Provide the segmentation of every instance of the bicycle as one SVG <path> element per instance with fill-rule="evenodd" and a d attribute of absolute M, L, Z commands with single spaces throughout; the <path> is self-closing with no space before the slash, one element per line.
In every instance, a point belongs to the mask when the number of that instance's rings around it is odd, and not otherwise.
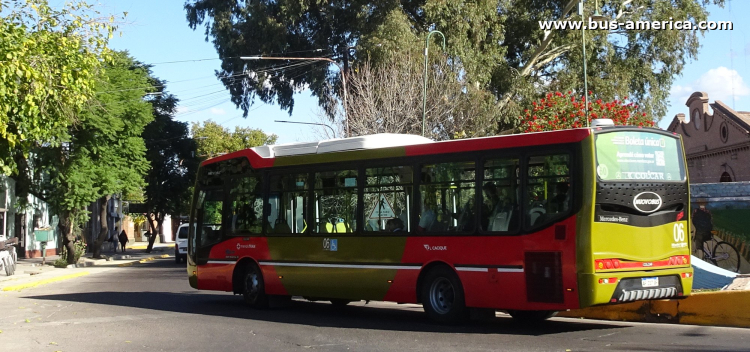
<path fill-rule="evenodd" d="M 714 265 L 726 270 L 739 273 L 740 266 L 741 262 L 739 252 L 732 244 L 722 241 L 720 238 L 716 237 L 717 231 L 710 231 L 711 233 L 710 239 L 703 242 L 702 248 L 703 254 L 703 260 L 711 263 Z"/>

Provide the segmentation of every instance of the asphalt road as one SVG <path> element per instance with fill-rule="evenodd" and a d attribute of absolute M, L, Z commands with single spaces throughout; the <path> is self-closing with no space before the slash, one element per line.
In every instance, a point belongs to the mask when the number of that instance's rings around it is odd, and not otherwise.
<path fill-rule="evenodd" d="M 507 315 L 484 321 L 474 321 L 462 326 L 442 326 L 429 321 L 420 306 L 372 302 L 359 302 L 343 308 L 336 308 L 325 302 L 294 301 L 284 307 L 261 311 L 246 308 L 239 297 L 228 293 L 196 291 L 188 286 L 184 264 L 176 265 L 173 259 L 162 260 L 97 273 L 95 268 L 90 275 L 15 292 L 5 292 L 0 297 L 0 345 L 3 351 L 305 351 L 316 350 L 339 351 L 748 351 L 750 347 L 750 332 L 746 329 L 657 324 L 620 323 L 577 319 L 555 318 L 537 326 L 518 326 Z"/>

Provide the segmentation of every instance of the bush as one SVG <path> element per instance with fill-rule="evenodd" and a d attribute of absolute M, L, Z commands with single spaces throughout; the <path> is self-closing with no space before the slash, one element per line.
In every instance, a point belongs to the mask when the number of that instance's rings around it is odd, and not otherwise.
<path fill-rule="evenodd" d="M 584 97 L 579 97 L 570 92 L 566 94 L 556 92 L 549 93 L 542 99 L 532 102 L 533 108 L 524 110 L 524 115 L 519 117 L 519 129 L 524 133 L 586 127 L 586 106 Z M 627 125 L 645 127 L 653 127 L 656 123 L 644 112 L 639 111 L 639 107 L 633 103 L 627 101 L 627 96 L 622 100 L 616 99 L 610 102 L 604 102 L 601 98 L 588 102 L 589 120 L 600 118 L 612 119 L 615 125 Z"/>
<path fill-rule="evenodd" d="M 75 262 L 77 262 L 80 258 L 86 251 L 86 245 L 83 241 L 79 239 L 74 242 L 75 254 Z M 68 263 L 67 262 L 67 247 L 63 246 L 60 256 L 53 264 L 55 267 L 62 268 L 67 267 Z"/>

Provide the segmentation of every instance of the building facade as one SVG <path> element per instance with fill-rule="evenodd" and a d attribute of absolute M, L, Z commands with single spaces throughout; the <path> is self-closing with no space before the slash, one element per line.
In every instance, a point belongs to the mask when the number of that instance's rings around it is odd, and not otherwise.
<path fill-rule="evenodd" d="M 690 119 L 681 113 L 675 116 L 667 130 L 682 135 L 688 166 L 688 170 L 691 183 L 709 183 L 750 181 L 750 112 L 739 112 L 735 111 L 720 101 L 709 102 L 708 95 L 704 92 L 694 92 L 686 102 Z"/>

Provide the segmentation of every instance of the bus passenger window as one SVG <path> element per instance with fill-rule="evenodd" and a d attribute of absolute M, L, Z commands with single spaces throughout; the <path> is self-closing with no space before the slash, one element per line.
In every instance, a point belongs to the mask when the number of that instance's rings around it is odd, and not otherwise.
<path fill-rule="evenodd" d="M 268 201 L 269 212 L 266 219 L 267 233 L 287 234 L 296 233 L 304 233 L 307 229 L 307 224 L 305 218 L 308 196 L 308 174 L 298 174 L 270 175 L 270 191 Z"/>
<path fill-rule="evenodd" d="M 353 233 L 356 229 L 357 186 L 358 170 L 343 170 L 341 171 L 334 171 L 315 173 L 315 197 L 314 214 L 315 224 L 313 231 L 317 233 Z"/>
<path fill-rule="evenodd" d="M 432 232 L 469 232 L 474 230 L 475 224 L 476 205 L 474 205 L 476 180 L 475 161 L 422 165 L 422 181 L 420 187 L 421 204 L 420 209 L 420 216 L 417 231 Z"/>
<path fill-rule="evenodd" d="M 526 202 L 526 227 L 532 227 L 541 226 L 557 219 L 562 215 L 568 212 L 571 208 L 569 154 L 558 154 L 556 155 L 533 156 L 528 159 L 528 172 Z"/>
<path fill-rule="evenodd" d="M 366 232 L 408 232 L 411 228 L 409 213 L 412 206 L 411 199 L 411 194 L 413 178 L 413 168 L 409 166 L 390 166 L 386 167 L 365 169 L 366 183 L 364 190 L 364 205 L 363 220 Z"/>
<path fill-rule="evenodd" d="M 223 192 L 220 188 L 212 190 L 200 191 L 199 199 L 201 200 L 200 207 L 197 212 L 198 224 L 200 229 L 198 245 L 202 246 L 216 243 L 221 240 L 222 210 L 223 212 Z"/>
<path fill-rule="evenodd" d="M 520 214 L 518 199 L 519 197 L 518 179 L 519 159 L 515 158 L 508 158 L 506 159 L 499 159 L 487 160 L 484 164 L 484 182 L 482 187 L 483 199 L 481 219 L 481 226 L 484 231 L 501 232 L 518 230 Z"/>
<path fill-rule="evenodd" d="M 261 183 L 259 177 L 253 174 L 249 174 L 233 180 L 230 184 L 230 210 L 226 224 L 229 234 L 241 235 L 244 234 L 260 234 L 262 229 L 262 223 L 261 221 L 263 208 L 262 203 Z"/>

